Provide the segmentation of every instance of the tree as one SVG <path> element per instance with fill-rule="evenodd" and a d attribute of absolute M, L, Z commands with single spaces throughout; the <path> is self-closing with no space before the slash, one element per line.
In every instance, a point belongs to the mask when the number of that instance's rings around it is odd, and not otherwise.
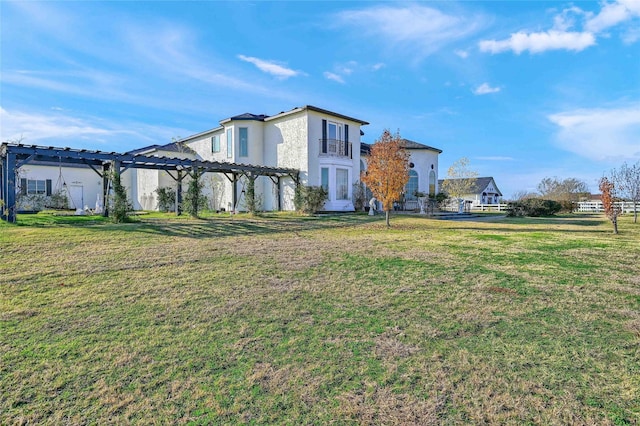
<path fill-rule="evenodd" d="M 121 184 L 121 177 L 119 171 L 114 168 L 111 176 L 113 188 L 112 205 L 110 214 L 114 222 L 121 223 L 128 221 L 127 212 L 132 210 L 132 206 L 127 199 L 127 195 L 125 187 Z"/>
<path fill-rule="evenodd" d="M 640 202 L 640 160 L 638 162 L 630 166 L 625 163 L 618 169 L 614 169 L 612 172 L 612 180 L 618 190 L 619 195 L 624 198 L 626 198 L 633 202 L 634 210 L 634 223 L 637 223 L 637 207 Z"/>
<path fill-rule="evenodd" d="M 462 213 L 464 204 L 464 196 L 474 192 L 478 174 L 476 171 L 469 169 L 469 158 L 463 157 L 451 165 L 447 172 L 447 177 L 443 182 L 441 190 L 449 195 L 449 197 L 454 198 L 458 201 L 459 205 L 458 213 Z"/>
<path fill-rule="evenodd" d="M 602 193 L 602 201 L 605 214 L 609 219 L 612 223 L 614 227 L 614 234 L 618 234 L 617 219 L 621 213 L 621 209 L 613 204 L 616 200 L 616 191 L 615 184 L 610 180 L 606 176 L 600 179 L 599 188 Z"/>
<path fill-rule="evenodd" d="M 389 130 L 385 129 L 380 138 L 371 147 L 371 151 L 366 172 L 362 173 L 361 180 L 371 191 L 374 197 L 380 201 L 386 214 L 386 226 L 390 227 L 390 212 L 393 208 L 393 203 L 399 200 L 406 184 L 409 179 L 409 154 L 403 147 L 402 140 L 398 132 L 393 136 Z"/>
<path fill-rule="evenodd" d="M 580 199 L 588 196 L 590 192 L 587 184 L 583 181 L 573 178 L 568 178 L 563 180 L 559 180 L 556 177 L 552 178 L 546 177 L 539 183 L 537 188 L 542 197 L 542 198 L 557 201 L 561 203 L 564 209 L 570 212 L 574 210 L 575 205 Z"/>

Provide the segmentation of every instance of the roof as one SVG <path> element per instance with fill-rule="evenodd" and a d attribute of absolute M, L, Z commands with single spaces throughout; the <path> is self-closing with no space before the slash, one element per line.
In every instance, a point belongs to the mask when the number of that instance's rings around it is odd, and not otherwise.
<path fill-rule="evenodd" d="M 183 140 L 179 140 L 164 145 L 160 145 L 156 144 L 126 152 L 126 154 L 137 154 L 148 153 L 154 151 L 179 152 L 186 152 L 192 154 L 197 154 L 189 146 L 185 144 Z"/>
<path fill-rule="evenodd" d="M 268 116 L 263 114 L 244 113 L 239 115 L 233 116 L 229 118 L 221 120 L 220 124 L 226 123 L 232 121 L 244 120 L 247 121 L 265 121 L 265 119 L 269 117 Z"/>
<path fill-rule="evenodd" d="M 431 150 L 435 151 L 442 154 L 442 150 L 429 146 L 410 140 L 406 139 L 402 139 L 402 142 L 405 149 L 420 149 Z"/>
<path fill-rule="evenodd" d="M 493 182 L 495 188 L 498 194 L 501 196 L 503 195 L 497 186 L 493 177 L 477 177 L 476 180 L 475 185 L 471 193 L 477 194 L 483 192 L 490 183 Z M 450 179 L 439 179 L 438 181 L 438 185 L 440 188 L 444 181 Z M 456 180 L 458 179 L 453 179 Z"/>
<path fill-rule="evenodd" d="M 369 123 L 360 119 L 355 118 L 334 112 L 320 108 L 310 105 L 305 105 L 305 106 L 293 108 L 292 110 L 285 112 L 284 111 L 272 116 L 265 118 L 264 121 L 268 121 L 304 111 L 312 111 L 333 116 L 339 118 L 351 121 L 358 123 L 362 125 L 368 125 Z"/>
<path fill-rule="evenodd" d="M 432 147 L 413 141 L 406 139 L 402 139 L 403 147 L 406 149 L 416 149 L 431 150 L 442 154 L 442 150 Z M 370 154 L 371 144 L 367 144 L 361 141 L 361 154 Z"/>

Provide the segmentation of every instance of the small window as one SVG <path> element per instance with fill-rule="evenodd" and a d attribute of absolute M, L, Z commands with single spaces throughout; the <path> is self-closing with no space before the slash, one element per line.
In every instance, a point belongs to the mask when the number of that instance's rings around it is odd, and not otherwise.
<path fill-rule="evenodd" d="M 220 152 L 220 136 L 218 135 L 215 135 L 211 137 L 212 151 L 214 153 L 216 153 Z"/>
<path fill-rule="evenodd" d="M 327 168 L 321 168 L 321 186 L 324 190 L 328 192 L 329 188 L 329 169 Z"/>
<path fill-rule="evenodd" d="M 248 157 L 248 128 L 244 127 L 240 127 L 242 128 L 239 128 L 239 156 L 242 157 Z"/>
<path fill-rule="evenodd" d="M 336 169 L 336 200 L 348 200 L 348 169 Z"/>
<path fill-rule="evenodd" d="M 233 154 L 233 133 L 232 129 L 228 129 L 226 133 L 227 151 L 227 158 L 232 158 Z"/>

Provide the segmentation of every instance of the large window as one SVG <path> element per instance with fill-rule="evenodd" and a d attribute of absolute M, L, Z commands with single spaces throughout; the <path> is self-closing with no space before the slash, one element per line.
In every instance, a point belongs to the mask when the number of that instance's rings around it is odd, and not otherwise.
<path fill-rule="evenodd" d="M 220 152 L 220 135 L 215 135 L 211 137 L 212 151 L 214 153 Z"/>
<path fill-rule="evenodd" d="M 405 187 L 405 200 L 416 200 L 417 198 L 415 194 L 418 190 L 418 173 L 414 170 L 409 170 L 409 179 Z"/>
<path fill-rule="evenodd" d="M 336 200 L 348 200 L 348 169 L 336 169 Z"/>
<path fill-rule="evenodd" d="M 332 122 L 328 122 L 328 128 L 327 126 L 328 134 L 328 136 L 327 134 L 329 140 L 342 140 L 342 125 L 337 123 Z"/>
<path fill-rule="evenodd" d="M 242 128 L 239 128 L 239 156 L 242 157 L 248 157 L 248 128 L 244 127 L 240 127 Z"/>
<path fill-rule="evenodd" d="M 232 158 L 233 154 L 233 133 L 232 129 L 228 129 L 226 133 L 227 151 L 227 158 Z"/>
<path fill-rule="evenodd" d="M 321 186 L 324 190 L 328 192 L 329 190 L 329 169 L 327 168 L 321 168 Z"/>

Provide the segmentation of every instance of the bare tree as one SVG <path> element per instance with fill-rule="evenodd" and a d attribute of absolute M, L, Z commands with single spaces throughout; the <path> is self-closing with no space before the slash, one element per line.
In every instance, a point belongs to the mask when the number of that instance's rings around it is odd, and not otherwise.
<path fill-rule="evenodd" d="M 535 192 L 525 190 L 521 190 L 516 192 L 512 195 L 512 200 L 515 201 L 519 201 L 527 199 L 535 198 L 539 198 L 540 194 L 539 194 Z"/>
<path fill-rule="evenodd" d="M 640 203 L 640 160 L 636 163 L 629 166 L 626 162 L 618 169 L 614 169 L 612 172 L 612 180 L 616 187 L 621 198 L 626 198 L 633 202 L 634 210 L 634 223 L 637 223 L 637 219 L 638 215 L 637 208 Z"/>
<path fill-rule="evenodd" d="M 565 210 L 573 211 L 576 203 L 582 198 L 586 198 L 589 193 L 588 185 L 583 181 L 573 178 L 568 178 L 560 181 L 557 177 L 551 178 L 546 177 L 538 185 L 537 189 L 543 198 L 560 202 Z"/>
<path fill-rule="evenodd" d="M 462 213 L 464 204 L 464 196 L 473 193 L 476 184 L 478 173 L 470 169 L 469 168 L 469 158 L 463 157 L 452 164 L 447 171 L 447 178 L 443 180 L 442 186 L 441 190 L 446 193 L 449 197 L 454 198 L 458 201 L 459 205 L 458 213 Z"/>

